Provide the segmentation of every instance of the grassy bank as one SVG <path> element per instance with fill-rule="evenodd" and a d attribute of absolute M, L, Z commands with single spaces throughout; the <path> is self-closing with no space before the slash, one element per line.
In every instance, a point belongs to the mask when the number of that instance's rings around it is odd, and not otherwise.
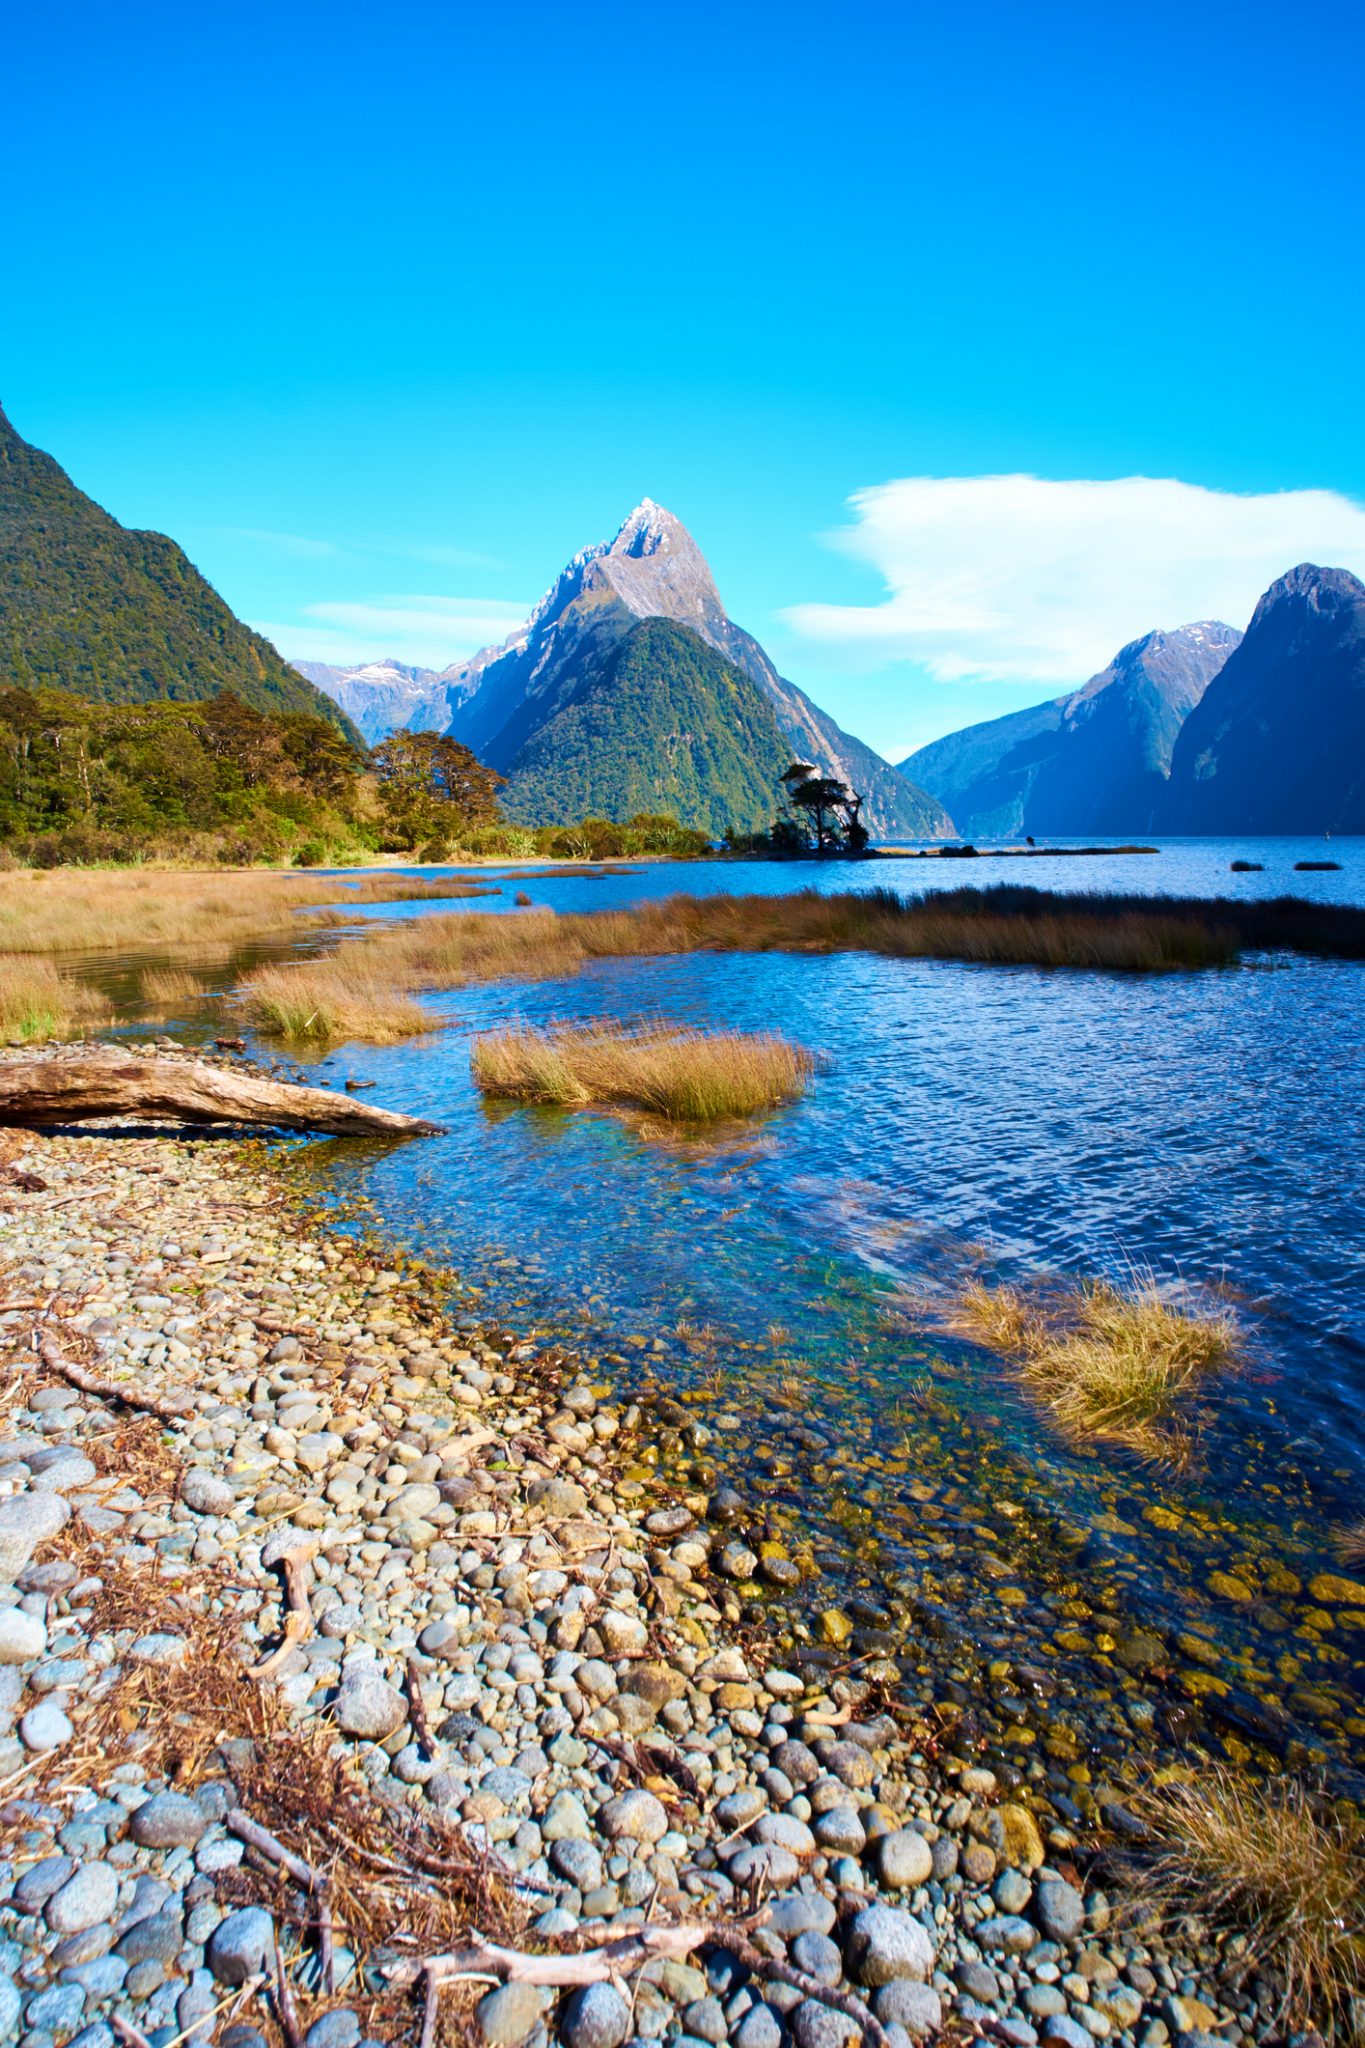
<path fill-rule="evenodd" d="M 1058 894 L 1008 886 L 902 898 L 890 890 L 824 895 L 809 890 L 781 896 L 679 896 L 621 911 L 559 914 L 541 909 L 514 918 L 474 913 L 424 918 L 386 927 L 344 946 L 336 961 L 302 962 L 271 970 L 267 999 L 258 978 L 244 986 L 248 1014 L 261 1028 L 278 1029 L 284 977 L 293 991 L 289 1010 L 305 1017 L 337 998 L 339 972 L 354 994 L 348 1012 L 362 1036 L 365 998 L 401 999 L 422 988 L 450 988 L 481 980 L 569 975 L 589 960 L 708 951 L 871 952 L 891 957 L 955 960 L 978 964 L 1155 972 L 1233 964 L 1245 949 L 1285 949 L 1332 957 L 1365 958 L 1365 911 L 1282 899 L 1262 905 L 1188 899 Z"/>
<path fill-rule="evenodd" d="M 476 1085 L 487 1095 L 532 1103 L 574 1106 L 593 1104 L 648 1111 L 676 1122 L 707 1122 L 750 1116 L 798 1097 L 814 1067 L 809 1054 L 778 1036 L 727 1031 L 710 1033 L 679 1026 L 627 1027 L 607 1021 L 544 1031 L 508 1029 L 480 1036 L 471 1049 L 471 1068 Z"/>
<path fill-rule="evenodd" d="M 499 892 L 457 879 L 371 874 L 342 877 L 260 870 L 176 872 L 132 868 L 0 871 L 0 952 L 35 954 L 229 943 L 305 925 L 323 926 L 347 923 L 349 906 L 404 900 L 449 900 Z M 322 903 L 341 907 L 301 914 Z"/>
<path fill-rule="evenodd" d="M 11 955 L 0 957 L 0 1043 L 29 1044 L 79 1035 L 81 1031 L 108 1023 L 112 1006 L 96 992 L 63 973 L 48 959 Z"/>

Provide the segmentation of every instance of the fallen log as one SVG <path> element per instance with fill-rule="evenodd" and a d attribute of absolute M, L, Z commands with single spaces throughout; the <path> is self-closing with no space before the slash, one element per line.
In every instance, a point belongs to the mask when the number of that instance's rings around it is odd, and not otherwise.
<path fill-rule="evenodd" d="M 195 1124 L 228 1123 L 345 1135 L 375 1133 L 434 1136 L 443 1126 L 355 1101 L 339 1093 L 269 1080 L 257 1074 L 214 1066 L 202 1061 L 162 1059 L 104 1051 L 74 1057 L 0 1062 L 0 1125 L 40 1128 L 99 1117 L 125 1116 L 176 1120 Z"/>

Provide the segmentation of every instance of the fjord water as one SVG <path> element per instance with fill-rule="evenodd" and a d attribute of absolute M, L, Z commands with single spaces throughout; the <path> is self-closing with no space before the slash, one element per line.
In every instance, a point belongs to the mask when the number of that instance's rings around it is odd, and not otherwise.
<path fill-rule="evenodd" d="M 480 987 L 431 998 L 432 1013 L 453 1017 L 434 1037 L 389 1049 L 348 1047 L 318 1070 L 375 1081 L 375 1099 L 442 1120 L 449 1134 L 422 1146 L 309 1148 L 338 1192 L 369 1197 L 383 1225 L 416 1253 L 453 1267 L 510 1328 L 570 1337 L 619 1389 L 662 1395 L 672 1476 L 686 1487 L 727 1481 L 749 1502 L 748 1534 L 780 1545 L 806 1576 L 771 1596 L 768 1619 L 802 1643 L 825 1608 L 852 1612 L 857 1655 L 897 1658 L 899 1691 L 964 1707 L 998 1754 L 1066 1759 L 1198 1733 L 1235 1756 L 1297 1744 L 1349 1771 L 1365 1756 L 1365 1616 L 1321 1595 L 1333 1528 L 1365 1516 L 1365 1245 L 1359 1171 L 1365 1148 L 1365 964 L 1262 958 L 1236 969 L 1148 977 L 862 957 L 696 955 L 596 963 L 572 979 Z M 1199 1455 L 1188 1474 L 1154 1471 L 1120 1450 L 1062 1442 L 987 1351 L 942 1334 L 934 1306 L 965 1277 L 1124 1276 L 1134 1266 L 1234 1302 L 1249 1332 L 1248 1362 L 1205 1401 Z M 468 1077 L 470 1036 L 495 1024 L 644 1016 L 787 1033 L 820 1056 L 817 1077 L 803 1102 L 720 1140 L 680 1143 L 605 1114 L 485 1105 Z M 563 911 L 687 891 L 894 886 L 907 890 L 1007 878 L 1044 886 L 1365 900 L 1365 841 L 1168 843 L 1158 855 L 992 862 L 884 861 L 799 871 L 778 864 L 654 865 L 597 880 L 519 874 L 470 910 L 510 906 L 515 886 Z M 1340 860 L 1339 873 L 1294 873 L 1303 858 Z M 1230 858 L 1263 861 L 1263 873 L 1231 875 Z M 383 915 L 427 915 L 431 905 L 396 904 Z"/>

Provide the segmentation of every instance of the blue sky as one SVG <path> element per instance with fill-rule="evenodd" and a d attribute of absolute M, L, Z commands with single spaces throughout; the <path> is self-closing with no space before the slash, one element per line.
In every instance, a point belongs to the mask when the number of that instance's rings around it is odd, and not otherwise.
<path fill-rule="evenodd" d="M 123 520 L 172 532 L 242 615 L 273 628 L 289 652 L 451 658 L 500 633 L 568 556 L 649 494 L 684 518 L 710 559 L 729 609 L 840 720 L 889 752 L 1069 686 L 1146 628 L 1222 612 L 1241 625 L 1264 582 L 1306 555 L 1365 570 L 1365 429 L 1359 400 L 1362 270 L 1356 254 L 1361 189 L 1353 14 L 1329 0 L 1310 18 L 1254 4 L 1142 8 L 743 5 L 606 9 L 392 5 L 90 6 L 78 3 L 11 19 L 2 163 L 7 194 L 3 400 L 13 421 Z M 1089 493 L 952 481 L 1003 477 L 1092 484 Z"/>

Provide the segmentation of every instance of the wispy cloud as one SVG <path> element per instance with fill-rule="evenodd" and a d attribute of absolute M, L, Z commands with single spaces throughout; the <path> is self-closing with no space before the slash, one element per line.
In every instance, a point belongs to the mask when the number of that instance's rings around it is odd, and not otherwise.
<path fill-rule="evenodd" d="M 257 622 L 256 627 L 290 659 L 318 659 L 350 665 L 390 654 L 414 665 L 441 668 L 490 644 L 502 642 L 524 622 L 532 605 L 497 600 L 422 594 L 393 594 L 360 600 L 316 602 L 302 606 L 294 621 Z"/>
<path fill-rule="evenodd" d="M 1119 647 L 1149 630 L 1215 617 L 1243 627 L 1264 587 L 1301 560 L 1365 569 L 1365 507 L 1334 491 L 1313 489 L 1243 496 L 1158 477 L 1054 481 L 1029 475 L 906 478 L 862 490 L 849 499 L 856 523 L 826 537 L 831 546 L 875 570 L 887 586 L 884 600 L 868 605 L 806 603 L 784 613 L 796 632 L 828 651 L 848 673 L 900 659 L 916 662 L 940 681 L 1012 681 L 1064 688 L 1103 668 Z"/>
<path fill-rule="evenodd" d="M 295 558 L 318 558 L 343 556 L 347 550 L 333 541 L 273 530 L 244 527 L 214 527 L 202 530 L 216 537 L 248 542 L 259 546 L 274 554 Z"/>

